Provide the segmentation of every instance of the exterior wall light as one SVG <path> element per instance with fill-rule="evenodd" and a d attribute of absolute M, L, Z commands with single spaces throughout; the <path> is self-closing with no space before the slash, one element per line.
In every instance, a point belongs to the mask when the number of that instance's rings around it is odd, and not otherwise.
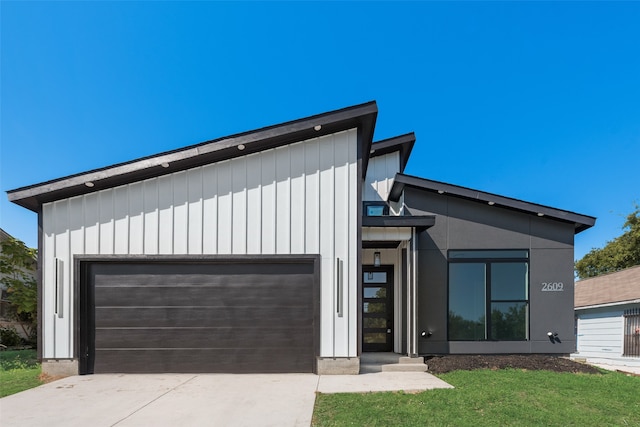
<path fill-rule="evenodd" d="M 374 266 L 376 267 L 380 267 L 381 263 L 381 256 L 380 252 L 375 252 L 374 255 Z"/>
<path fill-rule="evenodd" d="M 493 206 L 495 203 L 496 202 L 490 201 L 489 200 L 488 205 Z"/>
<path fill-rule="evenodd" d="M 164 168 L 168 168 L 169 167 L 169 163 L 168 162 L 164 162 L 160 165 Z"/>
<path fill-rule="evenodd" d="M 86 186 L 90 188 L 94 187 L 94 183 L 90 181 L 86 181 L 88 182 L 85 182 L 85 186 Z"/>
<path fill-rule="evenodd" d="M 237 146 L 238 150 L 242 151 L 243 150 L 246 148 L 244 144 L 241 144 Z"/>
<path fill-rule="evenodd" d="M 315 127 L 314 125 L 314 130 L 316 131 L 320 131 L 322 127 L 321 125 L 316 125 Z"/>
<path fill-rule="evenodd" d="M 444 191 L 442 190 L 438 190 L 438 194 L 444 194 Z"/>
<path fill-rule="evenodd" d="M 549 331 L 548 333 L 547 331 L 547 335 L 549 339 L 549 341 L 553 344 L 560 343 L 562 342 L 558 336 L 558 332 L 553 332 Z"/>
<path fill-rule="evenodd" d="M 544 213 L 537 213 L 537 216 L 541 217 L 544 216 Z"/>

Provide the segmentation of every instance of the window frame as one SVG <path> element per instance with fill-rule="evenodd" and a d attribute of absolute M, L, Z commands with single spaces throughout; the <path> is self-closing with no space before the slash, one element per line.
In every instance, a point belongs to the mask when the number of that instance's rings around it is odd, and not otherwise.
<path fill-rule="evenodd" d="M 367 201 L 363 202 L 363 212 L 364 216 L 371 217 L 389 216 L 389 207 L 387 203 L 386 202 L 376 201 Z M 369 207 L 380 208 L 382 208 L 382 213 L 379 215 L 369 215 L 369 211 L 368 209 Z"/>
<path fill-rule="evenodd" d="M 527 249 L 449 249 L 447 252 L 447 340 L 457 342 L 521 342 L 530 340 L 530 290 L 531 292 L 530 279 L 531 272 L 530 263 L 530 251 Z M 485 295 L 484 308 L 485 312 L 484 339 L 477 340 L 463 339 L 451 339 L 450 317 L 451 289 L 450 277 L 451 273 L 450 268 L 451 264 L 484 264 L 485 268 L 485 273 L 484 281 L 485 287 L 484 291 Z M 525 299 L 494 299 L 492 295 L 492 264 L 499 264 L 502 263 L 525 263 L 527 268 L 526 281 Z M 494 303 L 524 303 L 526 308 L 525 329 L 525 338 L 513 340 L 498 339 L 492 337 L 492 312 L 491 308 Z M 455 257 L 464 252 L 475 252 L 486 255 L 484 256 Z M 515 256 L 511 257 L 506 253 L 511 252 L 520 252 L 526 256 Z"/>

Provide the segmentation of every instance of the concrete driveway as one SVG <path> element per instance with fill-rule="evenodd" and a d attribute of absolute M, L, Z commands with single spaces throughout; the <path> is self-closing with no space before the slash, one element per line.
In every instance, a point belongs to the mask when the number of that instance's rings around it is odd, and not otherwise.
<path fill-rule="evenodd" d="M 434 388 L 452 388 L 448 384 L 426 373 L 406 372 L 381 372 L 368 374 L 336 376 L 319 376 L 311 374 L 165 374 L 143 375 L 124 374 L 75 376 L 59 380 L 42 386 L 0 399 L 0 423 L 3 427 L 16 426 L 90 426 L 94 427 L 111 426 L 264 426 L 310 426 L 316 393 L 357 392 L 403 390 L 424 390 Z"/>

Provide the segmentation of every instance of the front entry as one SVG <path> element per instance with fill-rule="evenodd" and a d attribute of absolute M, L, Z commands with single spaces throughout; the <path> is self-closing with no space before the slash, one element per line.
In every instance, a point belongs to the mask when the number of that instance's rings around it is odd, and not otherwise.
<path fill-rule="evenodd" d="M 363 341 L 362 350 L 366 352 L 393 352 L 393 266 L 363 266 L 363 317 Z"/>

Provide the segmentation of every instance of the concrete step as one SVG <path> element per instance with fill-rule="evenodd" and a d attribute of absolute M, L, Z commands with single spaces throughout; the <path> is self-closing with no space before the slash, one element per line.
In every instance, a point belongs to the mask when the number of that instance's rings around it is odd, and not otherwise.
<path fill-rule="evenodd" d="M 402 356 L 404 357 L 399 357 L 398 363 L 401 364 L 424 364 L 424 357 L 412 357 Z"/>
<path fill-rule="evenodd" d="M 380 372 L 425 372 L 427 369 L 427 365 L 425 365 L 423 357 L 409 357 L 394 353 L 387 352 L 383 353 L 363 353 L 360 360 L 360 374 Z"/>
<path fill-rule="evenodd" d="M 382 372 L 426 372 L 428 367 L 424 363 L 420 364 L 414 363 L 406 363 L 404 364 L 392 364 L 382 365 L 381 368 Z"/>

